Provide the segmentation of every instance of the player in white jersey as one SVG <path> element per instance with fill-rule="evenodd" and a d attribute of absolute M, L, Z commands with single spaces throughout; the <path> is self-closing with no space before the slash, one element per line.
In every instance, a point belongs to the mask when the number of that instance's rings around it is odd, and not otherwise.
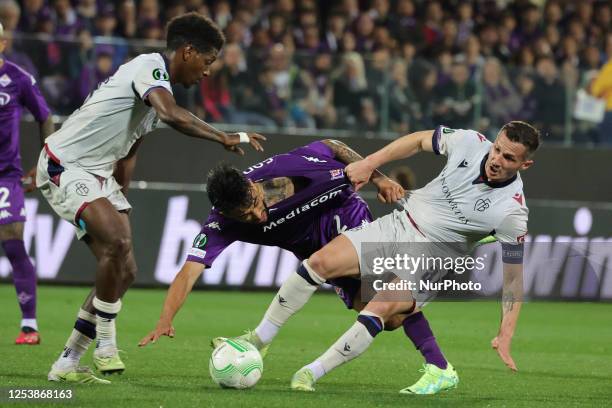
<path fill-rule="evenodd" d="M 257 150 L 263 150 L 259 142 L 265 139 L 260 135 L 243 133 L 227 134 L 212 127 L 188 111 L 178 106 L 173 96 L 171 84 L 179 83 L 186 87 L 193 86 L 210 73 L 210 69 L 225 41 L 222 32 L 211 20 L 197 13 L 188 13 L 171 20 L 167 27 L 167 52 L 141 55 L 119 67 L 116 73 L 101 84 L 67 120 L 59 130 L 47 138 L 38 163 L 36 183 L 45 198 L 59 215 L 76 226 L 78 237 L 83 239 L 98 260 L 94 289 L 80 310 L 73 330 L 59 358 L 53 365 L 48 375 L 48 380 L 88 383 L 111 383 L 95 377 L 89 368 L 79 366 L 80 359 L 95 337 L 94 365 L 103 374 L 123 372 L 125 367 L 118 354 L 116 338 L 115 319 L 121 308 L 121 298 L 135 278 L 136 270 L 128 213 L 131 207 L 126 198 L 127 188 L 135 165 L 136 151 L 144 135 L 151 131 L 162 122 L 188 136 L 218 142 L 228 150 L 240 154 L 244 153 L 238 143 L 248 143 Z"/>
<path fill-rule="evenodd" d="M 516 371 L 516 366 L 510 354 L 510 345 L 519 314 L 522 297 L 522 244 L 527 231 L 527 211 L 519 171 L 528 169 L 533 163 L 532 157 L 539 145 L 539 132 L 527 123 L 516 121 L 504 125 L 493 144 L 476 131 L 456 130 L 441 126 L 434 130 L 417 132 L 400 138 L 361 161 L 350 164 L 346 169 L 347 175 L 358 189 L 368 182 L 373 170 L 388 162 L 409 157 L 421 151 L 447 155 L 447 164 L 437 178 L 402 201 L 403 208 L 362 227 L 346 231 L 303 262 L 299 269 L 286 279 L 255 332 L 258 338 L 253 343 L 260 348 L 268 345 L 288 318 L 301 309 L 320 285 L 327 280 L 348 276 L 365 278 L 366 264 L 362 264 L 362 244 L 373 243 L 378 254 L 384 258 L 394 258 L 399 242 L 413 248 L 423 243 L 446 250 L 446 243 L 458 244 L 465 248 L 492 233 L 502 244 L 504 278 L 501 326 L 491 344 L 507 366 Z M 359 314 L 356 323 L 328 350 L 313 362 L 299 370 L 292 379 L 291 387 L 296 390 L 313 391 L 315 382 L 336 367 L 362 354 L 390 320 L 399 315 L 408 315 L 402 322 L 405 331 L 426 359 L 424 374 L 418 382 L 402 390 L 405 394 L 430 394 L 456 387 L 458 383 L 457 373 L 440 351 L 427 321 L 419 308 L 432 297 L 421 298 L 408 289 L 393 292 L 378 291 Z M 285 302 L 276 302 L 281 297 Z"/>

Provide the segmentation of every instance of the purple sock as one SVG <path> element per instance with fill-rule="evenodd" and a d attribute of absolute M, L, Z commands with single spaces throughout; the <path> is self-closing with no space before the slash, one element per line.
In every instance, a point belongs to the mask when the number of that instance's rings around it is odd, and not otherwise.
<path fill-rule="evenodd" d="M 415 346 L 421 353 L 427 363 L 432 364 L 442 369 L 446 369 L 447 365 L 447 362 L 437 343 L 427 320 L 421 311 L 406 318 L 403 322 L 404 331 L 407 337 L 412 341 Z"/>
<path fill-rule="evenodd" d="M 13 268 L 13 279 L 16 290 L 18 300 L 22 313 L 23 319 L 36 319 L 36 283 L 37 279 L 35 270 L 31 262 L 25 249 L 24 241 L 15 239 L 1 242 L 3 249 Z"/>

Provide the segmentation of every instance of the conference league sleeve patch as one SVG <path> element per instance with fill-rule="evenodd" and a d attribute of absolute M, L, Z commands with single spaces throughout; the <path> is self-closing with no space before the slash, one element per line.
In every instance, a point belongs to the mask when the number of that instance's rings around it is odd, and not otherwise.
<path fill-rule="evenodd" d="M 206 251 L 205 249 L 207 241 L 208 243 L 208 238 L 206 234 L 200 232 L 195 238 L 191 247 L 188 252 L 188 256 L 192 256 L 203 259 L 206 255 Z"/>

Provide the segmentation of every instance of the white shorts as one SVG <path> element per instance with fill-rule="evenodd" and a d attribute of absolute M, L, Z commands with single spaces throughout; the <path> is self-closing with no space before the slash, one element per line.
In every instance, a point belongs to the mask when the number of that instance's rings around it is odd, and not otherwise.
<path fill-rule="evenodd" d="M 46 149 L 43 149 L 39 157 L 37 169 L 36 185 L 55 212 L 63 219 L 75 225 L 78 240 L 86 235 L 85 225 L 80 221 L 80 215 L 88 204 L 99 198 L 105 198 L 119 211 L 128 211 L 132 208 L 122 192 L 121 187 L 113 177 L 105 179 L 76 166 L 61 165 L 58 160 L 52 159 Z"/>
<path fill-rule="evenodd" d="M 370 264 L 373 258 L 393 258 L 399 253 L 406 253 L 408 248 L 415 247 L 413 256 L 418 257 L 424 249 L 429 246 L 431 241 L 421 232 L 416 224 L 409 217 L 407 212 L 403 210 L 394 210 L 394 211 L 368 224 L 343 232 L 343 233 L 351 242 L 358 254 L 362 283 L 367 286 L 362 288 L 362 301 L 369 301 L 375 292 L 368 287 L 374 276 Z M 420 291 L 417 293 L 413 292 L 412 296 L 416 300 L 418 308 L 423 306 L 437 296 L 435 291 L 425 293 Z M 393 297 L 388 300 L 401 300 Z M 403 278 L 400 274 L 394 275 Z"/>

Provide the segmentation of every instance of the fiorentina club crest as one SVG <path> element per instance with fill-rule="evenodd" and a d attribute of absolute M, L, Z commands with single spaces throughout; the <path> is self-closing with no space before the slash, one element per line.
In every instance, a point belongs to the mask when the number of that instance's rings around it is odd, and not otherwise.
<path fill-rule="evenodd" d="M 343 169 L 332 169 L 334 170 L 330 170 L 331 180 L 335 180 L 344 178 L 344 173 Z"/>
<path fill-rule="evenodd" d="M 6 87 L 12 82 L 10 78 L 7 74 L 5 74 L 0 77 L 0 84 L 2 87 Z"/>

